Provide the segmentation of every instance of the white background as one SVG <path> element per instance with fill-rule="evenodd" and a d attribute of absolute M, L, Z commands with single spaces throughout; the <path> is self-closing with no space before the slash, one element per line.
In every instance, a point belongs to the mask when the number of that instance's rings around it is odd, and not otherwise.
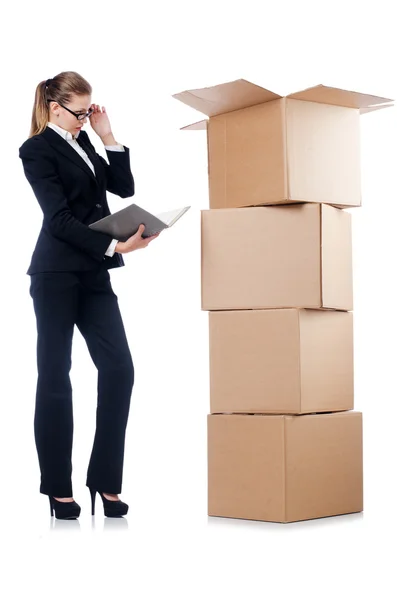
<path fill-rule="evenodd" d="M 1 218 L 2 222 L 0 432 L 1 470 L 0 484 L 2 568 L 1 595 L 8 600 L 34 595 L 43 599 L 128 597 L 142 600 L 168 597 L 176 599 L 299 598 L 391 598 L 395 594 L 396 486 L 396 223 L 396 110 L 392 108 L 362 116 L 363 207 L 352 210 L 354 240 L 355 408 L 364 414 L 364 513 L 285 525 L 207 517 L 206 418 L 209 408 L 207 313 L 200 310 L 200 210 L 208 208 L 206 142 L 204 132 L 179 132 L 179 128 L 203 116 L 170 96 L 182 90 L 244 78 L 283 95 L 320 83 L 392 98 L 397 98 L 395 20 L 391 16 L 394 2 L 287 2 L 125 2 L 108 3 L 54 2 L 13 3 L 2 9 L 1 178 Z M 191 204 L 192 208 L 177 225 L 145 249 L 124 256 L 126 267 L 111 271 L 112 285 L 118 297 L 137 373 L 127 433 L 122 499 L 131 505 L 126 519 L 105 519 L 97 496 L 97 515 L 92 520 L 85 476 L 94 434 L 96 399 L 96 372 L 79 331 L 75 330 L 71 376 L 74 395 L 73 493 L 83 510 L 78 522 L 51 521 L 47 496 L 39 494 L 39 473 L 33 430 L 36 371 L 36 325 L 26 272 L 41 224 L 41 210 L 24 176 L 17 149 L 28 136 L 35 89 L 38 82 L 65 70 L 78 70 L 93 86 L 93 102 L 106 106 L 116 139 L 130 148 L 137 203 L 155 212 Z M 112 213 L 132 202 L 109 194 Z M 86 129 L 98 152 L 106 156 L 100 141 L 87 123 Z"/>

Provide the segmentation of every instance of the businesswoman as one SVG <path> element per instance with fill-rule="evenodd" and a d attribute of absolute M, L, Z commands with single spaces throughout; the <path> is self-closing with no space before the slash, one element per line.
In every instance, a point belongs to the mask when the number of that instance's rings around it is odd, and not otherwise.
<path fill-rule="evenodd" d="M 91 229 L 88 225 L 110 214 L 106 190 L 123 198 L 134 195 L 134 181 L 130 166 L 129 148 L 116 142 L 105 108 L 91 103 L 92 88 L 89 83 L 77 72 L 67 71 L 38 84 L 35 95 L 30 134 L 19 150 L 25 175 L 33 190 L 43 214 L 42 224 L 27 273 L 30 277 L 30 288 L 37 324 L 37 382 L 34 421 L 34 433 L 41 475 L 40 492 L 49 496 L 51 516 L 61 519 L 79 518 L 81 508 L 73 498 L 71 460 L 73 436 L 72 390 L 70 377 L 73 330 L 76 324 L 85 339 L 89 352 L 98 371 L 96 429 L 86 480 L 91 496 L 91 510 L 94 515 L 96 491 L 101 495 L 106 517 L 119 517 L 127 514 L 128 505 L 117 496 L 121 492 L 126 428 L 134 379 L 134 368 L 116 296 L 111 285 L 109 269 L 124 266 L 122 254 L 146 247 L 157 235 L 142 239 L 143 226 L 124 243 Z M 88 121 L 105 146 L 108 162 L 97 153 L 83 127 Z"/>

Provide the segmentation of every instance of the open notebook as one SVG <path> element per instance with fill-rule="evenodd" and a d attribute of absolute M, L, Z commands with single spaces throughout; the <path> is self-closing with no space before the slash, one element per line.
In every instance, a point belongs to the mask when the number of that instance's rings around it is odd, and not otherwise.
<path fill-rule="evenodd" d="M 188 206 L 154 215 L 134 203 L 124 208 L 89 225 L 90 228 L 110 235 L 114 238 L 123 242 L 136 233 L 140 224 L 146 225 L 142 237 L 145 238 L 154 235 L 154 234 L 172 226 L 191 206 Z"/>

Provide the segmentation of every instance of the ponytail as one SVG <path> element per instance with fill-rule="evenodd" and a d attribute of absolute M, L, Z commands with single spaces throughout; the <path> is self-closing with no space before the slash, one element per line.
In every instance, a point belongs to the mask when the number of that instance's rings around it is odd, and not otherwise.
<path fill-rule="evenodd" d="M 34 104 L 32 114 L 31 126 L 30 131 L 29 137 L 39 134 L 45 129 L 48 121 L 49 113 L 49 108 L 46 97 L 46 79 L 38 84 L 36 88 Z"/>
<path fill-rule="evenodd" d="M 32 114 L 31 125 L 29 137 L 42 133 L 46 127 L 49 120 L 49 101 L 52 100 L 62 104 L 66 104 L 70 101 L 73 94 L 80 95 L 92 95 L 92 87 L 82 76 L 75 72 L 71 71 L 67 71 L 58 74 L 54 78 L 41 81 L 36 88 L 34 104 Z"/>

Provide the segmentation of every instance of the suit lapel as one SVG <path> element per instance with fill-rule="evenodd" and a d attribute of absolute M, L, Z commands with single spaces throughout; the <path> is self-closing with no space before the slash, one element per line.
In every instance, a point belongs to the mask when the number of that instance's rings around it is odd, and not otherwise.
<path fill-rule="evenodd" d="M 104 187 L 106 189 L 105 175 L 104 168 L 98 155 L 93 148 L 89 139 L 86 131 L 81 131 L 77 139 L 77 143 L 82 147 L 87 154 L 93 165 L 95 170 L 96 181 L 100 187 Z"/>
<path fill-rule="evenodd" d="M 69 144 L 69 143 L 50 127 L 46 127 L 42 134 L 49 143 L 56 149 L 82 169 L 98 184 L 97 178 L 82 157 Z M 93 163 L 95 168 L 96 164 L 92 157 L 85 144 L 80 142 L 81 131 L 77 141 L 85 151 Z"/>
<path fill-rule="evenodd" d="M 95 150 L 93 150 L 90 144 L 89 140 L 88 135 L 85 131 L 81 131 L 77 138 L 77 142 L 87 154 L 94 167 L 95 171 L 96 179 L 98 185 L 104 184 L 103 177 L 104 174 L 102 165 Z"/>
<path fill-rule="evenodd" d="M 86 153 L 91 161 L 92 162 L 94 162 L 95 158 L 91 149 L 84 138 L 84 132 L 80 132 L 77 138 L 76 139 L 77 143 Z"/>

